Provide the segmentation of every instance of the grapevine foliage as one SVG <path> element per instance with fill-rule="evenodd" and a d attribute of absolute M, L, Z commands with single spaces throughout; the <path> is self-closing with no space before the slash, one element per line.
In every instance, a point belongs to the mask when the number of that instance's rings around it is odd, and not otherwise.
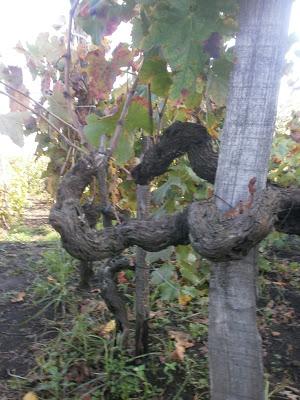
<path fill-rule="evenodd" d="M 213 138 L 217 140 L 224 118 L 228 80 L 234 61 L 233 48 L 229 45 L 235 37 L 237 30 L 238 1 L 204 0 L 126 0 L 122 2 L 114 0 L 80 0 L 74 12 L 74 23 L 69 44 L 67 26 L 58 27 L 55 35 L 41 33 L 33 44 L 18 43 L 17 49 L 25 58 L 33 79 L 41 79 L 41 97 L 38 103 L 30 101 L 19 67 L 0 65 L 0 79 L 11 87 L 6 87 L 7 94 L 11 95 L 11 113 L 0 117 L 0 123 L 17 144 L 22 144 L 22 133 L 36 132 L 38 144 L 37 155 L 47 155 L 50 159 L 47 172 L 52 184 L 47 186 L 54 194 L 59 178 L 72 167 L 81 154 L 78 148 L 84 148 L 78 127 L 82 127 L 85 136 L 92 148 L 98 149 L 103 134 L 108 142 L 112 137 L 129 89 L 137 75 L 139 81 L 125 120 L 122 134 L 109 165 L 109 196 L 115 207 L 136 213 L 135 185 L 128 177 L 128 172 L 139 160 L 142 151 L 141 138 L 146 135 L 151 135 L 154 142 L 163 128 L 176 120 L 199 122 L 205 126 Z M 209 196 L 212 191 L 208 184 L 197 177 L 189 166 L 186 159 L 182 158 L 171 165 L 169 172 L 152 183 L 153 212 L 159 215 L 181 209 L 188 202 Z M 276 140 L 270 167 L 270 178 L 287 185 L 295 180 L 300 181 L 299 157 L 299 117 L 295 116 L 290 126 L 292 141 L 285 131 Z M 115 49 L 111 48 L 110 38 L 122 22 L 131 24 L 132 44 L 120 43 Z M 184 269 L 183 275 L 193 283 L 196 271 L 190 271 L 192 252 L 177 248 L 177 263 Z"/>

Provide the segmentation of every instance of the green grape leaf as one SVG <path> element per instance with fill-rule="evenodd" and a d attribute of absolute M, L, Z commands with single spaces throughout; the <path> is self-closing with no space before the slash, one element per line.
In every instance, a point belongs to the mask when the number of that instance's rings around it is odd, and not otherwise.
<path fill-rule="evenodd" d="M 182 90 L 193 93 L 196 79 L 199 75 L 208 59 L 208 55 L 203 52 L 202 43 L 216 28 L 214 21 L 217 17 L 215 9 L 212 13 L 211 8 L 207 6 L 206 2 L 197 0 L 177 1 L 166 0 L 157 3 L 152 15 L 153 21 L 149 33 L 145 38 L 142 44 L 144 49 L 148 51 L 155 47 L 160 46 L 163 55 L 167 62 L 170 66 L 173 73 L 173 84 L 171 90 L 171 98 L 179 98 Z M 174 30 L 169 28 L 174 26 Z"/>
<path fill-rule="evenodd" d="M 50 111 L 65 121 L 69 123 L 73 122 L 72 116 L 70 114 L 67 100 L 64 94 L 64 84 L 60 81 L 58 81 L 54 86 L 52 95 L 48 95 L 48 100 Z M 59 123 L 55 117 L 50 116 L 49 120 L 56 126 L 59 127 Z"/>
<path fill-rule="evenodd" d="M 24 145 L 24 124 L 26 120 L 31 116 L 30 112 L 11 112 L 0 116 L 0 133 L 9 136 L 12 141 L 17 145 L 21 147 Z"/>
<path fill-rule="evenodd" d="M 106 134 L 107 136 L 111 136 L 115 129 L 117 122 L 120 117 L 121 112 L 123 105 L 123 101 L 119 107 L 118 111 L 114 114 L 110 116 L 104 117 L 99 117 L 94 114 L 88 116 L 87 120 L 88 124 L 86 125 L 84 130 L 87 138 L 90 143 L 97 148 L 99 145 L 99 139 L 102 134 Z M 149 115 L 148 117 L 147 105 L 144 99 L 139 97 L 135 97 L 132 101 L 130 106 L 128 112 L 124 125 L 124 130 L 130 132 L 136 129 L 143 129 L 149 132 L 150 128 Z"/>
<path fill-rule="evenodd" d="M 211 72 L 210 79 L 207 92 L 210 97 L 219 108 L 226 105 L 227 96 L 229 79 L 230 73 L 232 69 L 233 63 L 231 60 L 226 57 L 223 57 L 214 61 L 213 67 Z"/>
<path fill-rule="evenodd" d="M 148 1 L 142 6 L 140 16 L 134 19 L 132 33 L 134 44 L 138 47 L 143 49 L 146 53 L 154 49 L 158 49 L 172 72 L 172 84 L 170 90 L 170 99 L 178 99 L 184 93 L 186 97 L 191 97 L 194 103 L 201 100 L 198 96 L 194 98 L 195 92 L 202 94 L 195 89 L 197 80 L 203 73 L 209 59 L 209 54 L 204 51 L 205 43 L 212 35 L 219 35 L 220 52 L 223 48 L 222 35 L 229 37 L 236 32 L 236 25 L 237 1 L 233 0 L 227 5 L 219 0 L 212 0 L 208 3 L 204 0 L 162 0 L 148 6 Z"/>
<path fill-rule="evenodd" d="M 117 29 L 121 21 L 127 21 L 131 18 L 135 4 L 135 2 L 129 1 L 119 4 L 115 1 L 105 0 L 100 1 L 98 0 L 83 0 L 80 5 L 77 21 L 83 30 L 90 35 L 94 44 L 99 45 L 104 36 L 109 36 Z"/>
<path fill-rule="evenodd" d="M 23 50 L 24 54 L 30 57 L 34 60 L 37 65 L 42 66 L 43 64 L 43 59 L 46 58 L 49 63 L 54 64 L 63 56 L 64 56 L 66 52 L 66 48 L 65 44 L 63 40 L 57 36 L 50 37 L 50 35 L 47 31 L 39 34 L 34 44 L 27 43 L 27 50 L 23 48 L 18 47 L 18 50 L 21 51 Z"/>
<path fill-rule="evenodd" d="M 177 246 L 176 249 L 176 257 L 178 265 L 179 265 L 180 271 L 183 277 L 190 282 L 196 285 L 200 282 L 199 276 L 197 268 L 198 263 L 197 262 L 197 258 L 194 252 L 190 246 Z"/>
<path fill-rule="evenodd" d="M 87 124 L 84 128 L 84 132 L 88 140 L 94 147 L 98 148 L 99 144 L 100 136 L 104 134 L 110 137 L 116 126 L 120 114 L 119 112 L 111 116 L 100 117 L 95 114 L 90 114 L 87 118 Z"/>
<path fill-rule="evenodd" d="M 178 297 L 179 289 L 178 285 L 171 284 L 167 283 L 162 283 L 159 288 L 160 295 L 160 299 L 164 301 L 170 301 L 174 300 Z"/>
<path fill-rule="evenodd" d="M 159 268 L 154 270 L 151 275 L 151 283 L 155 285 L 158 285 L 165 282 L 171 282 L 174 275 L 174 266 L 165 264 Z"/>
<path fill-rule="evenodd" d="M 170 74 L 167 70 L 167 66 L 166 61 L 158 56 L 153 56 L 145 59 L 142 67 L 140 73 L 140 83 L 151 84 L 151 91 L 157 95 L 163 97 L 167 97 L 172 81 Z"/>
<path fill-rule="evenodd" d="M 120 138 L 116 149 L 114 155 L 118 165 L 124 165 L 130 158 L 134 156 L 134 135 L 125 130 L 122 134 Z"/>
<path fill-rule="evenodd" d="M 158 204 L 162 203 L 166 197 L 173 186 L 177 187 L 181 190 L 182 194 L 184 194 L 187 188 L 185 183 L 183 182 L 179 176 L 170 176 L 169 179 L 154 192 L 153 193 L 153 197 L 154 201 Z"/>

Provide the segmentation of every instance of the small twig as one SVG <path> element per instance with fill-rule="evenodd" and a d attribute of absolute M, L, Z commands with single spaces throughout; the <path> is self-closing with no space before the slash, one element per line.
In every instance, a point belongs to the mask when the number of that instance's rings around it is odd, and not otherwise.
<path fill-rule="evenodd" d="M 60 172 L 60 176 L 63 176 L 67 166 L 67 164 L 71 155 L 71 152 L 72 148 L 71 146 L 68 150 L 65 161 L 61 168 Z"/>
<path fill-rule="evenodd" d="M 137 247 L 136 252 L 136 321 L 135 344 L 135 350 L 136 356 L 147 352 L 148 348 L 148 322 L 150 310 L 149 296 L 150 292 L 149 283 L 149 267 L 146 260 L 146 251 L 139 247 Z M 137 217 L 142 220 L 148 218 L 149 214 L 151 198 L 151 194 L 149 189 L 149 185 L 137 185 L 136 193 L 137 201 Z M 150 134 L 153 135 L 153 113 L 151 97 L 151 88 L 149 83 L 148 88 L 148 112 L 150 127 Z M 152 144 L 151 137 L 148 136 L 143 138 L 143 154 L 148 151 Z"/>
<path fill-rule="evenodd" d="M 204 98 L 205 96 L 206 110 L 206 123 L 208 123 L 208 116 L 211 112 L 212 114 L 212 108 L 211 101 L 209 95 L 209 91 L 211 86 L 212 80 L 212 75 L 213 59 L 211 58 L 209 62 L 209 70 L 207 74 L 207 80 L 205 92 Z"/>
<path fill-rule="evenodd" d="M 70 141 L 58 128 L 54 125 L 43 115 L 39 113 L 35 110 L 32 108 L 28 106 L 23 104 L 23 103 L 13 96 L 5 92 L 1 91 L 0 90 L 0 94 L 2 94 L 8 97 L 17 103 L 21 105 L 25 108 L 26 108 L 33 113 L 41 118 L 55 131 L 65 140 L 65 142 L 74 148 L 75 148 L 79 151 L 85 154 L 87 154 L 87 152 L 83 149 L 79 147 Z"/>
<path fill-rule="evenodd" d="M 97 174 L 99 184 L 100 200 L 100 205 L 101 209 L 105 210 L 109 208 L 110 206 L 108 184 L 107 180 L 108 162 L 108 158 L 106 154 L 105 155 L 106 150 L 106 146 L 105 144 L 106 140 L 106 136 L 104 133 L 100 138 L 100 143 L 98 153 L 101 158 L 101 162 Z M 103 222 L 103 226 L 106 227 L 112 226 L 112 220 L 108 214 L 102 211 Z"/>
<path fill-rule="evenodd" d="M 76 127 L 76 131 L 78 132 L 81 142 L 84 145 L 91 151 L 92 149 L 86 140 L 85 133 L 84 135 L 83 127 L 79 120 L 77 115 L 73 108 L 72 99 L 70 92 L 70 74 L 72 58 L 71 51 L 72 29 L 75 12 L 77 7 L 79 3 L 79 0 L 75 0 L 71 8 L 69 15 L 69 23 L 67 37 L 67 51 L 65 55 L 65 69 L 64 74 L 65 82 L 65 98 L 66 98 L 69 115 L 72 117 L 73 123 Z"/>
<path fill-rule="evenodd" d="M 96 105 L 76 105 L 76 108 L 96 108 Z"/>
<path fill-rule="evenodd" d="M 148 114 L 149 118 L 150 132 L 149 132 L 152 137 L 154 129 L 153 124 L 153 113 L 152 100 L 151 89 L 151 85 L 149 82 L 147 88 L 148 106 Z"/>
<path fill-rule="evenodd" d="M 69 23 L 67 37 L 67 51 L 65 57 L 66 62 L 65 65 L 65 91 L 68 97 L 70 97 L 70 76 L 71 56 L 71 46 L 72 34 L 72 30 L 74 15 L 76 11 L 76 9 L 79 3 L 79 0 L 76 0 L 72 6 L 70 10 L 69 17 Z"/>
<path fill-rule="evenodd" d="M 158 113 L 158 125 L 157 130 L 158 134 L 159 134 L 162 128 L 162 120 L 166 106 L 168 99 L 168 95 L 164 100 L 164 102 L 161 109 Z"/>
<path fill-rule="evenodd" d="M 110 156 L 111 156 L 115 150 L 119 141 L 121 135 L 123 131 L 124 122 L 127 115 L 130 104 L 135 91 L 138 84 L 138 76 L 137 76 L 129 92 L 128 93 L 126 98 L 124 104 L 120 117 L 116 125 L 115 131 L 112 138 L 111 137 L 110 146 L 107 152 L 109 157 Z"/>
<path fill-rule="evenodd" d="M 42 104 L 35 100 L 31 97 L 18 89 L 0 80 L 0 84 L 1 84 L 14 91 L 22 95 L 27 98 L 35 104 L 42 109 L 48 114 L 55 118 L 59 121 L 63 123 L 65 125 L 69 127 L 73 130 L 80 135 L 80 133 L 76 128 L 76 127 L 70 124 L 66 121 L 60 117 L 44 107 Z"/>
<path fill-rule="evenodd" d="M 9 369 L 7 369 L 7 374 L 11 377 L 12 377 L 28 381 L 29 379 L 25 377 L 22 377 L 22 376 L 11 373 Z"/>

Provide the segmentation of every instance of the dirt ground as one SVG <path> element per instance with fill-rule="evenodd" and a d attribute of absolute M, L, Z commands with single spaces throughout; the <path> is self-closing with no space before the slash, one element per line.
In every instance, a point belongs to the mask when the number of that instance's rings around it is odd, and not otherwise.
<path fill-rule="evenodd" d="M 26 292 L 35 278 L 35 271 L 34 266 L 41 258 L 43 253 L 58 243 L 41 241 L 42 232 L 48 221 L 48 204 L 35 201 L 26 211 L 24 225 L 31 229 L 34 233 L 30 242 L 11 241 L 0 241 L 0 391 L 0 400 L 17 399 L 15 392 L 7 387 L 7 379 L 16 376 L 24 376 L 34 364 L 34 350 L 37 344 L 54 336 L 46 317 L 52 316 L 42 314 L 37 318 L 33 318 L 39 310 L 30 300 L 30 295 Z M 271 255 L 281 260 L 283 267 L 279 272 L 267 272 L 264 276 L 264 285 L 259 303 L 258 318 L 263 341 L 265 365 L 272 386 L 277 385 L 277 389 L 271 398 L 275 400 L 288 399 L 292 400 L 300 399 L 300 270 L 291 271 L 288 267 L 289 261 L 300 262 L 300 247 L 297 251 L 280 253 Z"/>
<path fill-rule="evenodd" d="M 56 245 L 52 242 L 40 241 L 43 230 L 48 223 L 49 206 L 46 201 L 42 202 L 33 202 L 26 210 L 23 225 L 32 231 L 31 242 L 5 241 L 0 241 L 0 361 L 0 400 L 18 399 L 7 391 L 6 380 L 14 376 L 24 376 L 34 364 L 34 358 L 33 351 L 36 343 L 46 340 L 52 335 L 44 315 L 33 318 L 39 311 L 38 307 L 34 306 L 31 301 L 27 301 L 28 294 L 26 292 L 36 277 L 34 266 L 41 258 L 43 253 Z"/>

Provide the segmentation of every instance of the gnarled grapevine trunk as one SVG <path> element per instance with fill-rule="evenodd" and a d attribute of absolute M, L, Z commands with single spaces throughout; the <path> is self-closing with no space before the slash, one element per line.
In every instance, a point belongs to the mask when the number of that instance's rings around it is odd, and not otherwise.
<path fill-rule="evenodd" d="M 291 0 L 240 0 L 240 31 L 237 38 L 236 49 L 236 61 L 230 84 L 226 118 L 222 136 L 215 186 L 218 208 L 223 211 L 228 210 L 228 204 L 235 206 L 241 200 L 245 201 L 249 197 L 248 184 L 251 178 L 256 177 L 258 191 L 262 190 L 265 186 L 276 113 L 277 100 L 280 80 L 284 60 Z M 213 265 L 211 273 L 210 290 L 210 300 L 209 353 L 212 400 L 263 400 L 263 369 L 261 344 L 256 325 L 256 252 L 253 248 L 247 256 L 238 261 L 220 262 Z"/>

